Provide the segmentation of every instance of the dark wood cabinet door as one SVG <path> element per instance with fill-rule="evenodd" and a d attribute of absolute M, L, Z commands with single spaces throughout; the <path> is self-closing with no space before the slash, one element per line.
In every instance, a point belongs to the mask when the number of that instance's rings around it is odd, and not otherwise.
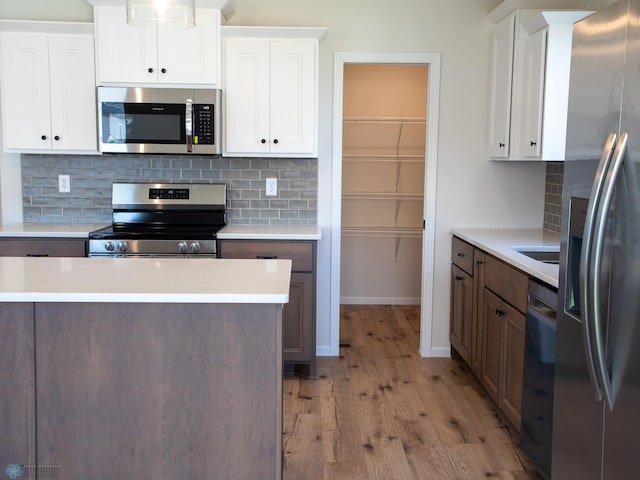
<path fill-rule="evenodd" d="M 474 296 L 471 326 L 471 358 L 470 365 L 472 370 L 477 377 L 480 377 L 481 362 L 482 356 L 482 332 L 483 328 L 482 317 L 482 309 L 484 290 L 484 269 L 485 253 L 477 249 L 474 252 L 474 263 L 473 292 Z"/>
<path fill-rule="evenodd" d="M 525 328 L 526 316 L 508 305 L 505 305 L 503 341 L 503 349 L 502 353 L 504 369 L 503 383 L 501 391 L 501 408 L 514 425 L 519 431 L 521 422 L 521 413 L 525 344 Z"/>
<path fill-rule="evenodd" d="M 0 464 L 3 473 L 9 464 L 32 465 L 36 463 L 35 437 L 36 433 L 35 420 L 35 380 L 33 303 L 3 303 L 0 312 L 0 365 L 3 391 L 0 398 Z"/>
<path fill-rule="evenodd" d="M 316 354 L 312 351 L 315 347 L 315 335 L 314 326 L 311 321 L 313 314 L 311 310 L 313 306 L 313 275 L 309 273 L 292 273 L 290 286 L 289 301 L 283 308 L 283 357 L 285 361 L 307 360 L 311 354 Z"/>
<path fill-rule="evenodd" d="M 489 290 L 485 288 L 482 309 L 482 341 L 481 382 L 494 401 L 499 405 L 499 393 L 501 386 L 501 382 L 502 370 L 501 365 L 502 348 L 501 344 L 502 340 L 502 331 L 503 321 L 500 313 L 503 307 L 503 302 Z"/>
<path fill-rule="evenodd" d="M 452 265 L 451 276 L 451 308 L 450 331 L 450 340 L 455 349 L 468 364 L 470 360 L 471 338 L 471 328 L 473 309 L 473 281 L 471 276 L 455 265 Z"/>

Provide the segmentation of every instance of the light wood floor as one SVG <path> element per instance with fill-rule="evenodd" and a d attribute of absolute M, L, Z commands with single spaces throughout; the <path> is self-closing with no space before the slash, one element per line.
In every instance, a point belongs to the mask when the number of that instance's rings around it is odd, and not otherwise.
<path fill-rule="evenodd" d="M 341 310 L 341 340 L 351 346 L 340 349 L 340 357 L 320 357 L 316 382 L 287 376 L 284 382 L 284 480 L 344 479 L 434 480 L 457 479 L 541 479 L 513 442 L 513 436 L 475 380 L 459 361 L 450 359 L 422 359 L 419 354 L 419 308 L 399 306 L 343 306 Z"/>

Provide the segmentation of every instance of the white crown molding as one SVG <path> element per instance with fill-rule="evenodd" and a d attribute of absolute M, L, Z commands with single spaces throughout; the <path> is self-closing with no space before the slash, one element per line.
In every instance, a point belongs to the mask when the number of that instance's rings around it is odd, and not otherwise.
<path fill-rule="evenodd" d="M 505 0 L 494 8 L 488 15 L 490 21 L 497 23 L 515 10 L 527 9 L 548 10 L 582 10 L 585 4 L 585 0 Z"/>

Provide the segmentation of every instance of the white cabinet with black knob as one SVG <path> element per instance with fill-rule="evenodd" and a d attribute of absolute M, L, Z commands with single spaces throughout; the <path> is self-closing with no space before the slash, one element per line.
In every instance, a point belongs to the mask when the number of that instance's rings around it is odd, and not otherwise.
<path fill-rule="evenodd" d="M 137 25 L 128 25 L 125 5 L 113 6 L 103 6 L 109 2 L 98 0 L 90 0 L 94 7 L 96 33 L 97 71 L 97 80 L 99 85 L 120 84 L 158 84 L 204 86 L 208 88 L 220 87 L 220 11 L 215 8 L 196 8 L 195 26 L 187 28 L 170 22 L 152 21 Z"/>
<path fill-rule="evenodd" d="M 319 39 L 327 29 L 320 28 L 240 27 L 223 27 L 225 138 L 223 154 L 227 156 L 260 156 L 317 157 L 318 53 Z"/>
<path fill-rule="evenodd" d="M 97 138 L 93 28 L 91 24 L 65 24 L 54 22 L 27 22 L 1 21 L 0 26 L 0 36 L 2 60 L 1 82 L 4 149 L 11 152 L 97 153 Z"/>
<path fill-rule="evenodd" d="M 489 158 L 496 160 L 529 160 L 564 161 L 571 53 L 572 29 L 573 23 L 589 15 L 589 11 L 559 11 L 517 10 L 501 19 L 503 9 L 498 7 L 488 15 L 491 20 L 497 22 L 492 36 L 492 77 L 490 103 L 489 136 Z"/>

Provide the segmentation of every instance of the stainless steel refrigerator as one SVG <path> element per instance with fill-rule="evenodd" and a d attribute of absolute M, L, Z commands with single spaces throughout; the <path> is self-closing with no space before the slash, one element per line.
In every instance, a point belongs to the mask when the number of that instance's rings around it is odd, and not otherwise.
<path fill-rule="evenodd" d="M 638 185 L 640 170 L 640 0 L 623 0 L 575 24 L 573 38 L 566 157 L 564 174 L 556 370 L 555 374 L 552 451 L 552 480 L 593 479 L 622 480 L 640 478 L 640 191 Z"/>

